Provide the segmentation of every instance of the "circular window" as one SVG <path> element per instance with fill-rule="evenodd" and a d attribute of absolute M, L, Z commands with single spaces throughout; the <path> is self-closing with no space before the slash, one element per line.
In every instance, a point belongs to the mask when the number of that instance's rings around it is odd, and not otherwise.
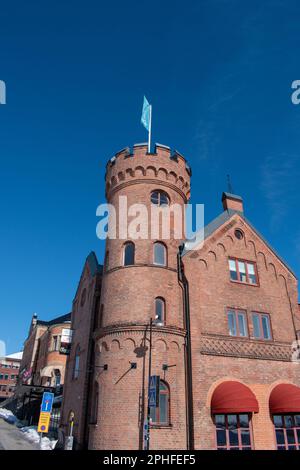
<path fill-rule="evenodd" d="M 169 204 L 169 197 L 166 193 L 162 191 L 156 190 L 151 193 L 151 200 L 152 204 L 162 207 L 168 206 Z"/>
<path fill-rule="evenodd" d="M 240 229 L 236 229 L 234 233 L 236 238 L 240 240 L 243 239 L 244 235 L 242 231 Z"/>
<path fill-rule="evenodd" d="M 83 306 L 85 302 L 86 298 L 86 288 L 84 288 L 81 295 L 81 300 L 80 305 Z"/>

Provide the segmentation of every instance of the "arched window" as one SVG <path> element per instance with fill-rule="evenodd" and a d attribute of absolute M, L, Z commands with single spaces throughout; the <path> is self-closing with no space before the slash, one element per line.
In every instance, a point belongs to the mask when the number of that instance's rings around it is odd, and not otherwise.
<path fill-rule="evenodd" d="M 162 298 L 159 297 L 155 299 L 155 323 L 158 324 L 164 324 L 165 322 L 165 300 Z"/>
<path fill-rule="evenodd" d="M 151 424 L 168 425 L 170 424 L 169 409 L 170 411 L 170 393 L 169 388 L 166 382 L 160 380 L 159 393 L 159 406 L 155 408 L 156 407 L 150 407 L 150 412 Z"/>
<path fill-rule="evenodd" d="M 73 376 L 74 379 L 78 378 L 80 369 L 80 347 L 79 344 L 76 348 L 75 355 L 74 365 Z"/>
<path fill-rule="evenodd" d="M 135 257 L 135 247 L 134 243 L 130 242 L 127 242 L 124 247 L 124 263 L 123 261 L 124 266 L 134 265 Z"/>
<path fill-rule="evenodd" d="M 166 266 L 167 262 L 167 251 L 166 247 L 163 243 L 159 242 L 156 242 L 154 245 L 154 264 L 156 264 L 162 266 Z"/>
<path fill-rule="evenodd" d="M 169 205 L 170 199 L 169 201 L 169 196 L 164 191 L 158 190 L 156 190 L 151 193 L 151 200 L 152 204 L 156 205 L 160 207 L 164 207 Z"/>

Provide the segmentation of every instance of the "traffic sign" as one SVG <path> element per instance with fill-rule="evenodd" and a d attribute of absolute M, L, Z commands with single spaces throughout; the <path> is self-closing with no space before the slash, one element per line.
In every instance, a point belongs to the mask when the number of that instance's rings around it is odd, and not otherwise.
<path fill-rule="evenodd" d="M 44 412 L 51 413 L 52 409 L 53 402 L 54 398 L 54 394 L 49 392 L 44 392 L 43 395 L 41 407 L 41 412 Z"/>
<path fill-rule="evenodd" d="M 159 392 L 160 380 L 160 376 L 152 376 L 150 377 L 149 396 L 149 406 L 152 407 L 158 407 L 159 405 Z"/>
<path fill-rule="evenodd" d="M 49 428 L 50 420 L 51 413 L 47 412 L 41 412 L 39 417 L 38 428 L 38 433 L 47 433 Z"/>

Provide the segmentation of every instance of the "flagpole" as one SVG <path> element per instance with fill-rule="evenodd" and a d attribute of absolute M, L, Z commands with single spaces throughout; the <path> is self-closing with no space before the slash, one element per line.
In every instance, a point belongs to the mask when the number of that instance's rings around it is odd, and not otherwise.
<path fill-rule="evenodd" d="M 150 153 L 151 149 L 151 134 L 152 118 L 152 105 L 149 105 L 149 124 L 148 141 L 148 153 Z"/>

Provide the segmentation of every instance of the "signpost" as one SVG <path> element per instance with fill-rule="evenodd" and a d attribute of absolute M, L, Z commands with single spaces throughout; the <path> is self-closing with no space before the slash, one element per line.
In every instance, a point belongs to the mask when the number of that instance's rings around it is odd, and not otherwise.
<path fill-rule="evenodd" d="M 39 418 L 38 427 L 38 433 L 40 433 L 40 448 L 41 446 L 42 438 L 42 434 L 44 433 L 48 433 L 50 422 L 52 407 L 54 398 L 54 394 L 50 392 L 44 392 L 43 395 L 40 414 Z"/>
<path fill-rule="evenodd" d="M 149 406 L 151 407 L 155 407 L 155 408 L 159 406 L 159 390 L 160 380 L 160 376 L 155 376 L 155 375 L 150 377 L 149 396 Z"/>

